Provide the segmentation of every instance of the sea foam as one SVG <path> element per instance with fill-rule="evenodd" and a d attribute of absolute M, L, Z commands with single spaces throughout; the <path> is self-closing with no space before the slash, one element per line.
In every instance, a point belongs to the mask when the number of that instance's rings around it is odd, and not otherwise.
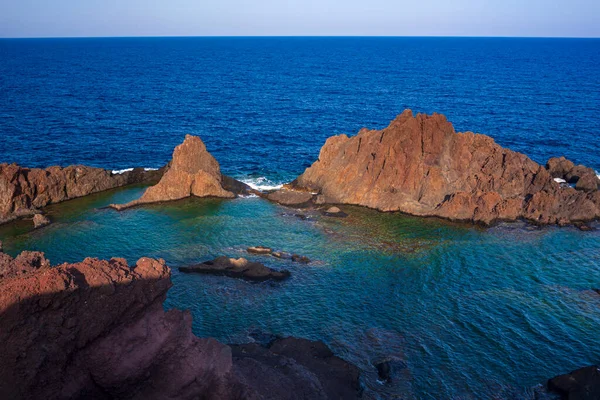
<path fill-rule="evenodd" d="M 134 168 L 125 168 L 127 169 L 116 170 L 112 170 L 112 174 L 122 174 L 126 172 L 129 172 L 134 170 Z M 144 168 L 144 171 L 154 171 L 158 170 L 158 168 Z"/>
<path fill-rule="evenodd" d="M 239 181 L 246 184 L 255 190 L 262 191 L 278 190 L 278 189 L 282 188 L 283 184 L 281 183 L 274 182 L 270 180 L 265 177 L 258 177 L 254 178 L 240 178 Z"/>

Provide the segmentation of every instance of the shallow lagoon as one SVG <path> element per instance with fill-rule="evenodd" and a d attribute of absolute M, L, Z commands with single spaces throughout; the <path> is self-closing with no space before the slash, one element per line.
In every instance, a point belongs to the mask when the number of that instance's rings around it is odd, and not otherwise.
<path fill-rule="evenodd" d="M 254 284 L 231 278 L 181 274 L 173 269 L 173 284 L 164 307 L 190 309 L 194 317 L 194 333 L 231 343 L 252 341 L 264 333 L 324 340 L 336 353 L 361 367 L 367 398 L 389 398 L 394 394 L 404 398 L 533 398 L 536 387 L 552 376 L 599 361 L 600 296 L 588 289 L 600 286 L 600 232 L 581 232 L 572 228 L 537 228 L 520 223 L 504 224 L 489 229 L 397 214 L 385 214 L 363 208 L 343 207 L 351 215 L 346 219 L 328 218 L 315 213 L 280 207 L 259 198 L 241 198 L 233 200 L 193 199 L 117 212 L 103 206 L 136 198 L 145 188 L 135 187 L 107 192 L 49 207 L 48 214 L 55 223 L 38 231 L 31 231 L 27 220 L 0 227 L 0 237 L 7 252 L 14 255 L 23 250 L 42 250 L 54 264 L 79 261 L 86 257 L 125 257 L 132 263 L 141 256 L 163 257 L 172 268 L 224 255 L 254 259 L 276 268 L 288 268 L 293 274 L 287 282 Z M 269 257 L 247 255 L 244 248 L 253 245 L 263 245 L 308 256 L 314 261 L 307 266 Z M 379 384 L 371 363 L 385 357 L 393 357 L 401 368 L 391 384 Z M 302 220 L 295 213 L 309 216 Z"/>

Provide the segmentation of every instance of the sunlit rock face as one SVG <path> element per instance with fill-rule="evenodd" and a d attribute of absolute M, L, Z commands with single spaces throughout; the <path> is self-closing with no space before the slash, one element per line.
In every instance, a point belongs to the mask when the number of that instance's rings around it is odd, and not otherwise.
<path fill-rule="evenodd" d="M 411 110 L 406 110 L 381 131 L 363 129 L 355 136 L 340 135 L 329 138 L 321 150 L 318 160 L 292 183 L 295 189 L 319 193 L 318 203 L 362 205 L 383 211 L 400 211 L 419 216 L 432 216 L 490 224 L 495 221 L 525 219 L 542 224 L 566 224 L 578 221 L 588 221 L 600 218 L 600 194 L 588 181 L 583 190 L 560 186 L 549 171 L 524 155 L 502 147 L 487 136 L 470 132 L 456 133 L 451 123 L 441 114 L 413 116 Z"/>

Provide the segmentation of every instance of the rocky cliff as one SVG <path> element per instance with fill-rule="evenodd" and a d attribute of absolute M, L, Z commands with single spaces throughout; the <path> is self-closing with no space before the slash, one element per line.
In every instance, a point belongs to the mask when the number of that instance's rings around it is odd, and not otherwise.
<path fill-rule="evenodd" d="M 159 180 L 163 170 L 155 171 L 146 171 L 140 168 L 118 174 L 102 169 L 83 166 L 51 167 L 44 169 L 30 168 L 24 168 L 14 164 L 0 164 L 0 223 L 4 223 L 20 217 L 29 216 L 39 212 L 44 206 L 131 184 L 140 183 L 153 183 Z"/>
<path fill-rule="evenodd" d="M 590 221 L 600 217 L 600 194 L 597 189 L 600 183 L 593 170 L 577 167 L 567 161 L 560 170 L 553 159 L 547 170 L 524 155 L 499 146 L 491 137 L 470 132 L 457 133 L 444 116 L 439 114 L 414 116 L 410 110 L 406 110 L 381 131 L 363 129 L 354 137 L 342 135 L 329 138 L 321 150 L 318 160 L 293 182 L 291 187 L 297 191 L 316 192 L 315 202 L 360 205 L 384 211 L 399 211 L 420 216 L 433 216 L 489 224 L 498 220 L 526 219 L 539 224 L 567 224 L 579 221 Z M 566 187 L 553 179 L 568 175 L 569 181 L 576 183 L 576 188 Z"/>
<path fill-rule="evenodd" d="M 0 374 L 0 398 L 5 399 L 203 399 L 350 399 L 359 397 L 358 369 L 336 357 L 321 343 L 290 338 L 277 340 L 264 348 L 256 344 L 230 347 L 212 339 L 195 337 L 191 330 L 191 314 L 177 310 L 163 311 L 162 303 L 171 284 L 169 269 L 162 260 L 142 258 L 131 269 L 123 259 L 99 260 L 89 258 L 80 263 L 52 267 L 41 253 L 27 252 L 16 258 L 0 253 Z"/>
<path fill-rule="evenodd" d="M 236 193 L 245 192 L 249 187 L 228 177 L 224 177 L 220 171 L 220 167 L 217 161 L 207 150 L 201 139 L 195 136 L 186 135 L 184 142 L 175 148 L 172 159 L 167 170 L 158 184 L 147 189 L 140 199 L 131 202 L 123 205 L 110 205 L 115 209 L 120 210 L 143 204 L 177 200 L 192 196 L 205 197 L 234 198 Z"/>

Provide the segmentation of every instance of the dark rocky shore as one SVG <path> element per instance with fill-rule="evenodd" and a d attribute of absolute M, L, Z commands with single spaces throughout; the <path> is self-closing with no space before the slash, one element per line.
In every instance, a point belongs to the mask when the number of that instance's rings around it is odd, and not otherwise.
<path fill-rule="evenodd" d="M 557 224 L 562 225 L 595 220 L 600 217 L 600 181 L 592 169 L 576 165 L 563 158 L 551 159 L 546 167 L 539 165 L 524 155 L 499 146 L 491 137 L 470 132 L 456 133 L 451 123 L 441 114 L 415 116 L 407 109 L 384 129 L 379 131 L 363 129 L 354 137 L 342 135 L 329 138 L 321 150 L 318 160 L 284 190 L 268 195 L 269 199 L 290 206 L 300 206 L 330 204 L 348 204 L 364 206 L 382 211 L 398 211 L 418 216 L 434 216 L 448 219 L 488 224 L 501 220 L 508 221 L 524 219 L 537 224 Z M 575 184 L 575 188 L 559 184 L 555 177 Z"/>
<path fill-rule="evenodd" d="M 280 338 L 265 346 L 254 344 L 228 346 L 210 338 L 197 338 L 191 331 L 192 318 L 190 312 L 175 310 L 164 311 L 162 304 L 171 285 L 170 270 L 162 260 L 142 258 L 131 269 L 123 259 L 100 260 L 89 258 L 80 263 L 52 267 L 42 253 L 26 252 L 15 259 L 0 252 L 0 399 L 167 399 L 351 399 L 360 397 L 359 372 L 356 367 L 335 356 L 323 343 L 293 338 Z"/>

